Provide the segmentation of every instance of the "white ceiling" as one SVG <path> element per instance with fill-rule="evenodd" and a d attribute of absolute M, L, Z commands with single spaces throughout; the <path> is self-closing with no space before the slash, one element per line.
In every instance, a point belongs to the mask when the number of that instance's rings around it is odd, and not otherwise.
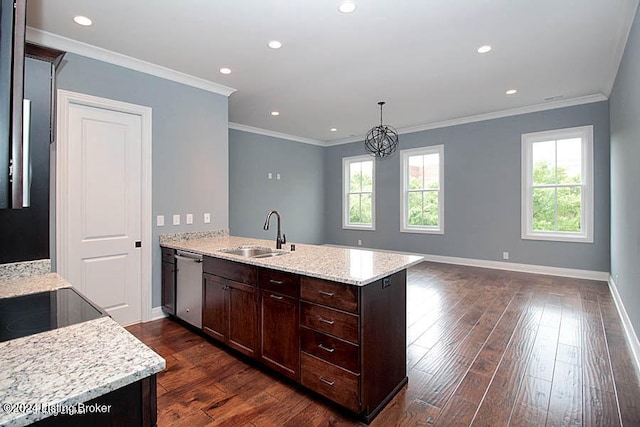
<path fill-rule="evenodd" d="M 427 127 L 431 124 L 479 115 L 497 115 L 579 103 L 609 96 L 639 0 L 356 0 L 358 10 L 348 15 L 337 12 L 337 0 L 28 0 L 28 26 L 237 89 L 230 97 L 229 121 L 239 124 L 331 143 L 355 139 L 379 122 L 378 101 L 385 100 L 384 122 L 401 130 Z M 71 20 L 77 14 L 89 16 L 94 24 L 90 27 L 80 27 Z M 267 43 L 275 38 L 285 45 L 279 50 L 268 49 Z M 484 43 L 493 46 L 492 52 L 482 55 L 475 52 Z M 218 73 L 221 66 L 232 69 L 230 76 Z M 515 96 L 504 95 L 510 87 L 519 90 Z M 277 118 L 269 115 L 274 109 L 282 113 Z M 563 97 L 558 101 L 544 100 L 550 97 Z"/>

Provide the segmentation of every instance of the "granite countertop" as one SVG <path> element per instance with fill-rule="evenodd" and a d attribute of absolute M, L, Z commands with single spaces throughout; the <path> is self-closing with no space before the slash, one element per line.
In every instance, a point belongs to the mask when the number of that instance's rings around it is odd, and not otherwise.
<path fill-rule="evenodd" d="M 21 413 L 15 405 L 55 405 L 68 406 L 87 401 L 157 373 L 165 368 L 165 360 L 158 355 L 108 316 L 97 319 L 0 343 L 0 426 L 21 426 L 29 424 L 52 414 L 30 410 Z M 71 285 L 54 272 L 43 276 L 26 277 L 0 282 L 0 298 L 4 298 L 57 289 Z"/>
<path fill-rule="evenodd" d="M 242 246 L 275 248 L 275 241 L 222 235 L 215 237 L 208 237 L 184 240 L 161 240 L 161 246 L 244 263 L 353 285 L 362 286 L 421 262 L 423 257 L 398 253 L 361 249 L 303 244 L 295 244 L 296 250 L 290 252 L 290 243 L 283 245 L 283 250 L 287 254 L 266 258 L 251 258 L 220 252 L 221 249 L 237 248 Z"/>

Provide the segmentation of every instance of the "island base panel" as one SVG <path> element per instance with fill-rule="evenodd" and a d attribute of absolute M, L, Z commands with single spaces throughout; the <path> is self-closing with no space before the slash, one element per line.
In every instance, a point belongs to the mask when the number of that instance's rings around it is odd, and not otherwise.
<path fill-rule="evenodd" d="M 82 415 L 65 415 L 51 416 L 34 423 L 33 426 L 44 427 L 84 427 L 88 426 L 97 427 L 151 427 L 156 426 L 157 421 L 156 374 L 115 390 L 84 403 L 85 406 L 102 405 L 110 405 L 110 410 L 106 413 L 90 413 Z"/>

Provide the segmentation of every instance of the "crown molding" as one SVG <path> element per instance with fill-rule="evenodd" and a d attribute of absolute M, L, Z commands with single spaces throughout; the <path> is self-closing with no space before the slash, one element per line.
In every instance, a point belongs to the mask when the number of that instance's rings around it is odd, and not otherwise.
<path fill-rule="evenodd" d="M 638 6 L 638 1 L 634 2 L 623 2 L 623 8 L 625 9 L 621 14 L 623 22 L 617 26 L 619 32 L 616 37 L 617 43 L 613 51 L 613 55 L 611 63 L 611 68 L 608 81 L 605 86 L 605 93 L 607 97 L 611 94 L 624 54 Z"/>
<path fill-rule="evenodd" d="M 229 128 L 231 129 L 243 131 L 267 136 L 282 139 L 289 140 L 297 142 L 319 146 L 326 146 L 325 142 L 308 138 L 302 137 L 255 127 L 250 126 L 233 122 L 229 122 Z"/>
<path fill-rule="evenodd" d="M 184 73 L 118 53 L 85 43 L 58 35 L 27 26 L 26 35 L 27 40 L 34 43 L 76 54 L 161 78 L 201 89 L 210 92 L 229 97 L 236 89 Z"/>
<path fill-rule="evenodd" d="M 580 105 L 597 102 L 604 101 L 608 99 L 603 93 L 589 95 L 563 100 L 554 101 L 545 103 L 494 112 L 425 124 L 397 129 L 398 134 L 405 134 L 471 123 L 519 115 L 524 114 L 549 110 Z M 364 135 L 329 141 L 324 144 L 326 146 L 332 146 L 363 141 L 366 135 Z"/>

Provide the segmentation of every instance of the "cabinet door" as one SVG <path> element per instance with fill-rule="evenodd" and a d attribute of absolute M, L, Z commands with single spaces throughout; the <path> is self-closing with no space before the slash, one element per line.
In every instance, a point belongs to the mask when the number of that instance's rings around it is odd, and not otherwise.
<path fill-rule="evenodd" d="M 161 277 L 162 295 L 162 306 L 166 312 L 172 315 L 175 315 L 176 292 L 175 281 L 175 266 L 174 262 L 162 262 L 162 273 Z"/>
<path fill-rule="evenodd" d="M 249 356 L 254 357 L 256 348 L 258 331 L 257 300 L 257 292 L 255 287 L 231 281 L 227 281 L 228 313 L 228 345 L 233 348 Z"/>
<path fill-rule="evenodd" d="M 227 337 L 228 329 L 227 301 L 226 294 L 227 280 L 207 274 L 203 274 L 204 289 L 203 302 L 203 319 L 202 323 L 204 332 L 218 340 L 225 341 Z"/>
<path fill-rule="evenodd" d="M 260 290 L 261 336 L 260 357 L 261 361 L 271 368 L 297 381 L 300 381 L 300 351 L 299 328 L 299 305 L 298 300 L 266 290 Z"/>

